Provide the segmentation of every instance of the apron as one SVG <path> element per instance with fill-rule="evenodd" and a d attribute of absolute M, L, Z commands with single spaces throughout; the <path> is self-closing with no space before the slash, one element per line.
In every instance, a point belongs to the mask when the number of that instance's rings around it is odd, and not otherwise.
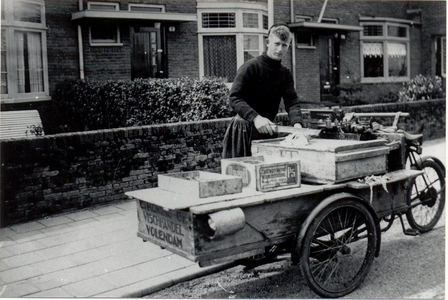
<path fill-rule="evenodd" d="M 277 137 L 277 135 L 262 134 L 254 127 L 253 122 L 250 122 L 237 115 L 231 120 L 224 137 L 222 158 L 232 158 L 248 156 L 252 156 L 251 149 L 251 141 L 261 139 L 269 139 Z"/>

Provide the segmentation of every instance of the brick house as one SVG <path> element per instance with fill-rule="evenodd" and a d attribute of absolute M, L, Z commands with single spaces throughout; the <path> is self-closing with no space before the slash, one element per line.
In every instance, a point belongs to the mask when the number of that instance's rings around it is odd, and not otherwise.
<path fill-rule="evenodd" d="M 160 78 L 222 76 L 231 83 L 239 66 L 249 59 L 262 53 L 264 49 L 264 39 L 271 23 L 287 22 L 294 33 L 291 50 L 283 63 L 292 70 L 299 95 L 303 101 L 317 103 L 332 99 L 339 85 L 361 84 L 366 89 L 383 85 L 400 85 L 419 74 L 445 76 L 446 32 L 446 1 L 365 1 L 343 0 L 262 0 L 254 1 L 176 0 L 1 0 L 1 102 L 3 110 L 36 108 L 44 111 L 57 84 L 66 79 L 106 80 L 156 77 Z"/>

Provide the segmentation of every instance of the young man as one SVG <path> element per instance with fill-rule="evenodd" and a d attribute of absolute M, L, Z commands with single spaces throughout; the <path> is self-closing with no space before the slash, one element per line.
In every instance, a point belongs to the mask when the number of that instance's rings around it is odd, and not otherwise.
<path fill-rule="evenodd" d="M 301 127 L 302 117 L 292 74 L 281 62 L 289 48 L 291 40 L 291 33 L 286 24 L 275 24 L 269 30 L 266 41 L 267 51 L 260 56 L 250 60 L 241 66 L 235 78 L 230 92 L 229 103 L 232 108 L 237 114 L 230 123 L 225 135 L 223 145 L 223 158 L 250 156 L 251 140 L 273 137 L 276 133 L 273 121 L 278 111 L 282 97 L 289 116 L 290 122 L 295 127 Z"/>

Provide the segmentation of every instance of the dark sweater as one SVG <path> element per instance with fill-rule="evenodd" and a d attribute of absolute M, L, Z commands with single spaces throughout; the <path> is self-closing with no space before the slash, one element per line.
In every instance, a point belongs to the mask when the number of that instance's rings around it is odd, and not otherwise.
<path fill-rule="evenodd" d="M 294 85 L 293 77 L 290 71 L 278 61 L 269 58 L 265 52 L 261 56 L 251 59 L 241 66 L 235 78 L 230 92 L 229 103 L 233 110 L 237 113 L 244 119 L 250 122 L 258 115 L 265 117 L 273 121 L 278 112 L 281 99 L 283 98 L 286 110 L 288 112 L 291 125 L 302 122 L 300 107 Z"/>

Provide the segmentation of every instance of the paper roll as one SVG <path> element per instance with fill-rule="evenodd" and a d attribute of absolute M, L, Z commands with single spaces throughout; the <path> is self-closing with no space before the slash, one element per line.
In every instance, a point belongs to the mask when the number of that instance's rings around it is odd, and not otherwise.
<path fill-rule="evenodd" d="M 245 216 L 243 210 L 240 208 L 234 208 L 236 209 L 225 210 L 210 214 L 208 222 L 210 227 L 215 233 L 210 237 L 211 239 L 218 238 L 223 236 L 232 234 L 244 228 L 245 224 Z"/>

